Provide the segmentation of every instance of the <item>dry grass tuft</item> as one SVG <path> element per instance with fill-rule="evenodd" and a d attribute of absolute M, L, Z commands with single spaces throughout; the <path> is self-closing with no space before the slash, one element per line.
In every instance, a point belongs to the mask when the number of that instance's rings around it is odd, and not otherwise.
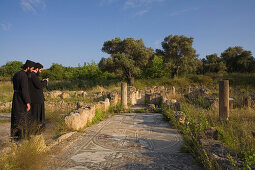
<path fill-rule="evenodd" d="M 25 170 L 23 169 L 30 170 L 39 169 L 43 167 L 43 162 L 45 159 L 47 155 L 47 147 L 44 142 L 44 139 L 42 135 L 38 135 L 40 136 L 34 136 L 29 140 L 23 140 L 21 144 L 11 143 L 9 145 L 6 149 L 2 151 L 0 161 L 0 169 L 11 170 L 9 169 L 21 170 Z"/>

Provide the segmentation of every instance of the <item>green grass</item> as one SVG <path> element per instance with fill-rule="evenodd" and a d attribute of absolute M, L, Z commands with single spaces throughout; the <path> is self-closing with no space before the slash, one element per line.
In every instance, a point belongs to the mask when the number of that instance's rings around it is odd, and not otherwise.
<path fill-rule="evenodd" d="M 204 132 L 206 128 L 212 127 L 216 127 L 219 132 L 219 140 L 223 142 L 226 147 L 230 149 L 233 154 L 237 156 L 235 157 L 242 160 L 245 162 L 245 167 L 249 168 L 249 166 L 255 164 L 255 145 L 254 138 L 251 133 L 254 129 L 255 125 L 255 110 L 248 108 L 238 108 L 230 110 L 230 120 L 227 122 L 220 122 L 218 115 L 218 110 L 211 109 L 195 108 L 190 104 L 184 103 L 182 106 L 182 110 L 186 116 L 190 124 L 187 126 L 177 122 L 172 111 L 170 110 L 164 110 L 164 114 L 170 119 L 170 123 L 177 128 L 183 133 L 185 142 L 184 149 L 192 153 L 203 164 L 206 169 L 219 169 L 218 164 L 212 159 L 208 155 L 206 151 L 202 148 L 198 142 L 197 138 L 200 133 Z"/>
<path fill-rule="evenodd" d="M 11 81 L 0 81 L 0 102 L 8 102 L 12 101 L 13 91 L 13 87 Z"/>

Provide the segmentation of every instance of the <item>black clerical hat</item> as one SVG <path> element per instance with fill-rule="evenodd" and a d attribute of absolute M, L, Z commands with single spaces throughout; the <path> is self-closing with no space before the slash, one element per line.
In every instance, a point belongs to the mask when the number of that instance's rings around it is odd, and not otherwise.
<path fill-rule="evenodd" d="M 23 66 L 24 69 L 28 67 L 31 67 L 29 68 L 34 67 L 35 67 L 35 65 L 36 63 L 30 60 L 26 60 L 26 62 Z"/>
<path fill-rule="evenodd" d="M 35 65 L 35 69 L 39 68 L 39 69 L 43 68 L 43 65 L 39 63 L 36 63 Z"/>

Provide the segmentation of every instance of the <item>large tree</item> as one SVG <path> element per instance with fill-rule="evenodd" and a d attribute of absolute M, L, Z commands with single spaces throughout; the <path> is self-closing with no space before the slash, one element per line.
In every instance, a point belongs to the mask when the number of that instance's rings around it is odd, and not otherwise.
<path fill-rule="evenodd" d="M 110 57 L 106 59 L 107 58 L 102 58 L 99 64 L 100 69 L 103 71 L 113 72 L 119 74 L 124 77 L 128 80 L 128 82 L 132 84 L 135 77 L 139 75 L 148 62 L 149 58 L 153 56 L 153 52 L 152 48 L 147 48 L 144 44 L 142 39 L 136 40 L 132 38 L 125 38 L 124 40 L 120 40 L 122 39 L 118 37 L 117 38 L 104 42 L 102 50 L 104 52 L 110 54 Z"/>
<path fill-rule="evenodd" d="M 208 55 L 207 54 L 206 59 L 201 60 L 203 61 L 203 71 L 206 72 L 216 72 L 214 73 L 223 72 L 227 70 L 227 69 L 225 64 L 219 56 L 215 53 L 214 54 Z"/>
<path fill-rule="evenodd" d="M 252 55 L 251 51 L 244 50 L 243 48 L 239 46 L 234 46 L 236 47 L 230 47 L 224 51 L 221 55 L 221 57 L 225 63 L 227 67 L 228 72 L 249 72 L 254 71 L 254 58 Z"/>
<path fill-rule="evenodd" d="M 191 37 L 187 37 L 183 35 L 179 36 L 180 35 L 170 35 L 166 37 L 162 43 L 161 42 L 163 50 L 162 51 L 158 50 L 157 51 L 160 55 L 160 53 L 164 55 L 164 61 L 166 65 L 166 68 L 170 69 L 172 73 L 172 77 L 178 76 L 179 72 L 186 73 L 193 72 L 196 70 L 198 59 L 198 55 L 196 54 L 196 50 L 192 47 L 193 43 L 193 38 Z"/>

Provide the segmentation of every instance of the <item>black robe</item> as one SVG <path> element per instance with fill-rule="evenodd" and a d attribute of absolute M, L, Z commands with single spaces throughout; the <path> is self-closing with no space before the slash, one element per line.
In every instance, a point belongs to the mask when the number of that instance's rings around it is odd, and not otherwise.
<path fill-rule="evenodd" d="M 31 99 L 31 106 L 32 118 L 35 124 L 44 124 L 45 120 L 45 114 L 44 101 L 45 101 L 43 92 L 43 88 L 47 85 L 47 80 L 41 81 L 36 73 L 32 72 L 33 73 L 30 73 L 28 81 L 29 83 L 29 92 Z"/>
<path fill-rule="evenodd" d="M 11 118 L 11 136 L 17 139 L 26 138 L 24 137 L 29 137 L 28 131 L 30 119 L 31 118 L 31 114 L 30 110 L 29 112 L 26 111 L 27 107 L 27 103 L 31 103 L 31 102 L 28 89 L 28 78 L 26 72 L 22 70 L 16 73 L 15 74 L 12 79 L 14 92 L 13 97 L 12 105 Z"/>

